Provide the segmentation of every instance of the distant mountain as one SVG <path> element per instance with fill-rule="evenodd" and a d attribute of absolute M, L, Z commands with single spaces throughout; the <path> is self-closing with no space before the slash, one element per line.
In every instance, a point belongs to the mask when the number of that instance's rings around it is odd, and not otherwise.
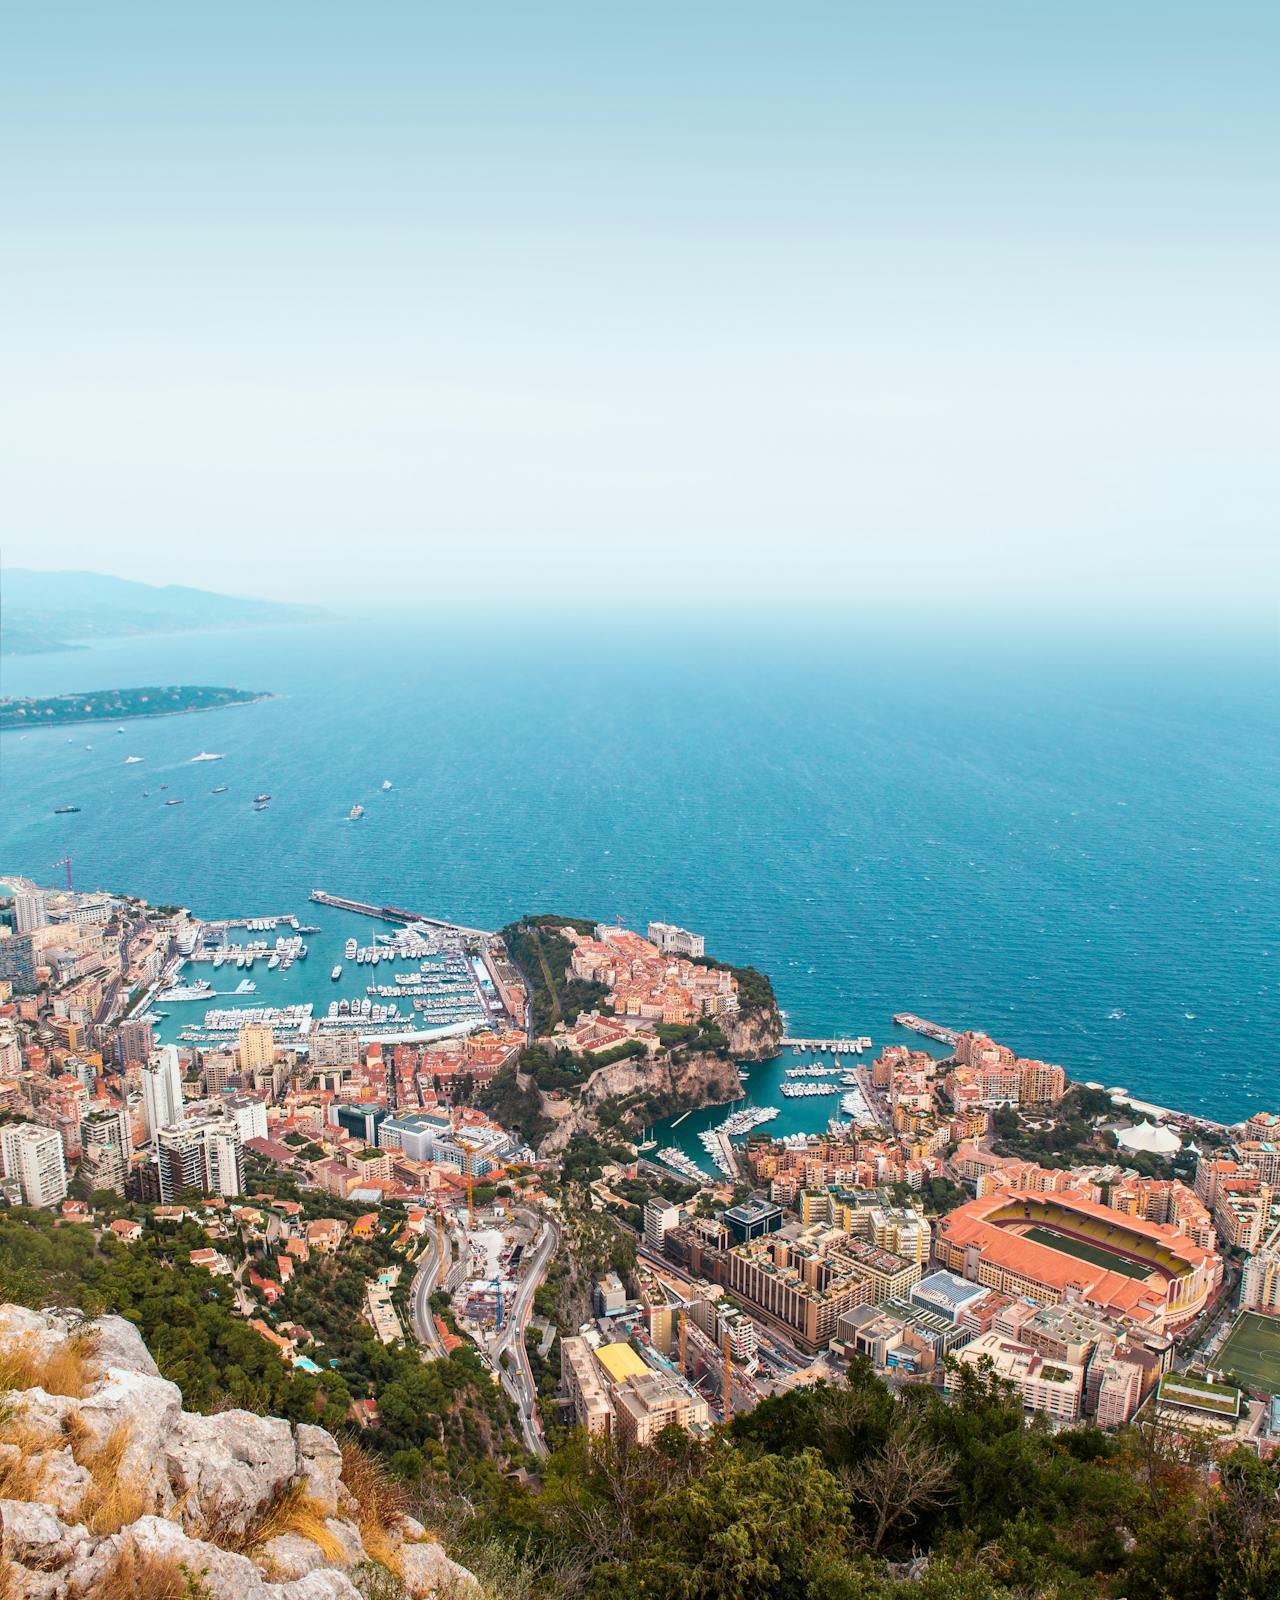
<path fill-rule="evenodd" d="M 313 608 L 231 596 L 177 585 L 156 586 L 84 571 L 41 571 L 13 568 L 0 572 L 0 654 L 21 654 L 79 648 L 89 640 L 135 634 L 229 628 L 262 624 L 313 620 L 322 614 Z"/>

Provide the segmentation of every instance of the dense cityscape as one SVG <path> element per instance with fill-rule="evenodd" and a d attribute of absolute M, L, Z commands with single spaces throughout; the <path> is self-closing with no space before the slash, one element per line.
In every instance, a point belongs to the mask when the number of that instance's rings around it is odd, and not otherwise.
<path fill-rule="evenodd" d="M 861 1039 L 790 1040 L 767 977 L 715 961 L 700 935 L 655 919 L 645 932 L 545 914 L 492 933 L 314 891 L 312 903 L 362 920 L 333 965 L 308 948 L 335 934 L 292 913 L 212 920 L 122 894 L 57 889 L 10 877 L 0 940 L 0 1175 L 3 1299 L 122 1312 L 145 1334 L 165 1371 L 171 1318 L 122 1277 L 131 1257 L 216 1318 L 187 1399 L 276 1406 L 351 1430 L 407 1481 L 503 1461 L 534 1497 L 567 1451 L 670 1450 L 670 1429 L 708 1446 L 799 1400 L 874 1380 L 901 1398 L 926 1390 L 943 1406 L 971 1406 L 975 1386 L 1019 1411 L 1032 1434 L 1089 1426 L 1121 1438 L 1137 1430 L 1203 1474 L 1241 1450 L 1267 1461 L 1280 1451 L 1280 1114 L 1262 1111 L 1232 1129 L 1133 1100 L 1123 1088 L 1071 1082 L 1063 1065 L 1025 1058 L 985 1034 L 902 1014 L 894 1021 L 946 1053 Z M 747 1099 L 750 1074 L 781 1060 L 780 1092 L 805 1092 L 818 1110 L 812 1131 L 769 1136 L 778 1108 Z M 258 1002 L 255 978 L 307 963 L 343 997 L 324 1004 Z M 686 1114 L 717 1102 L 729 1108 L 693 1159 L 675 1141 Z M 906 1497 L 881 1526 L 874 1552 L 921 1525 L 928 1505 Z M 407 1371 L 447 1363 L 456 1387 L 406 1403 Z"/>

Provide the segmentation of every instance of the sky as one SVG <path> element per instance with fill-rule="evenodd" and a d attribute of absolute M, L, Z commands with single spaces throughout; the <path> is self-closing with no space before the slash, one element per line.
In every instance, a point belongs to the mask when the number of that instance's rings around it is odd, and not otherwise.
<path fill-rule="evenodd" d="M 421 3 L 229 0 L 216 6 L 13 0 L 0 21 L 0 459 L 7 564 L 83 568 L 277 598 L 437 607 L 801 609 L 855 616 L 898 606 L 978 624 L 1044 614 L 1275 620 L 1280 396 L 1280 11 L 1265 5 L 914 3 Z"/>

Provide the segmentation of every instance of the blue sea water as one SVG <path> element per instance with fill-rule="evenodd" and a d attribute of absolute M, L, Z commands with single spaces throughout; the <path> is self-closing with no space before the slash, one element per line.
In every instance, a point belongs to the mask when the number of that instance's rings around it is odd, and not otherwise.
<path fill-rule="evenodd" d="M 307 910 L 312 886 L 489 926 L 544 908 L 642 924 L 654 916 L 703 930 L 713 953 L 769 971 L 794 1032 L 892 1038 L 891 1013 L 905 1008 L 950 1025 L 984 1027 L 1022 1052 L 1063 1062 L 1069 1073 L 1229 1121 L 1280 1102 L 1275 675 L 1262 654 L 1177 643 L 1034 639 L 959 616 L 950 628 L 902 617 L 841 624 L 760 618 L 656 627 L 619 610 L 591 626 L 530 615 L 478 628 L 439 621 L 425 599 L 421 623 L 380 620 L 131 640 L 3 663 L 8 695 L 188 681 L 274 691 L 274 700 L 212 714 L 0 736 L 0 868 L 51 882 L 56 861 L 70 851 L 78 885 L 130 890 L 210 916 Z M 202 747 L 226 754 L 219 764 L 189 764 Z M 254 813 L 252 795 L 271 792 L 271 809 Z"/>

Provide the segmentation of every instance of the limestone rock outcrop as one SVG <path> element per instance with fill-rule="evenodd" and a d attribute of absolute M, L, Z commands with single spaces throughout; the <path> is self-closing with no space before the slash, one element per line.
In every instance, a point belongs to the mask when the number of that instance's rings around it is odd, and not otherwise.
<path fill-rule="evenodd" d="M 162 1377 L 134 1326 L 118 1316 L 85 1321 L 75 1313 L 40 1313 L 0 1304 L 0 1367 L 6 1382 L 0 1397 L 0 1591 L 40 1600 L 114 1600 L 137 1586 L 139 1572 L 174 1574 L 175 1592 L 204 1600 L 362 1600 L 366 1577 L 384 1567 L 413 1600 L 479 1600 L 479 1586 L 412 1518 L 380 1507 L 344 1482 L 342 1447 L 322 1428 L 233 1409 L 209 1416 L 185 1412 L 178 1387 Z"/>

